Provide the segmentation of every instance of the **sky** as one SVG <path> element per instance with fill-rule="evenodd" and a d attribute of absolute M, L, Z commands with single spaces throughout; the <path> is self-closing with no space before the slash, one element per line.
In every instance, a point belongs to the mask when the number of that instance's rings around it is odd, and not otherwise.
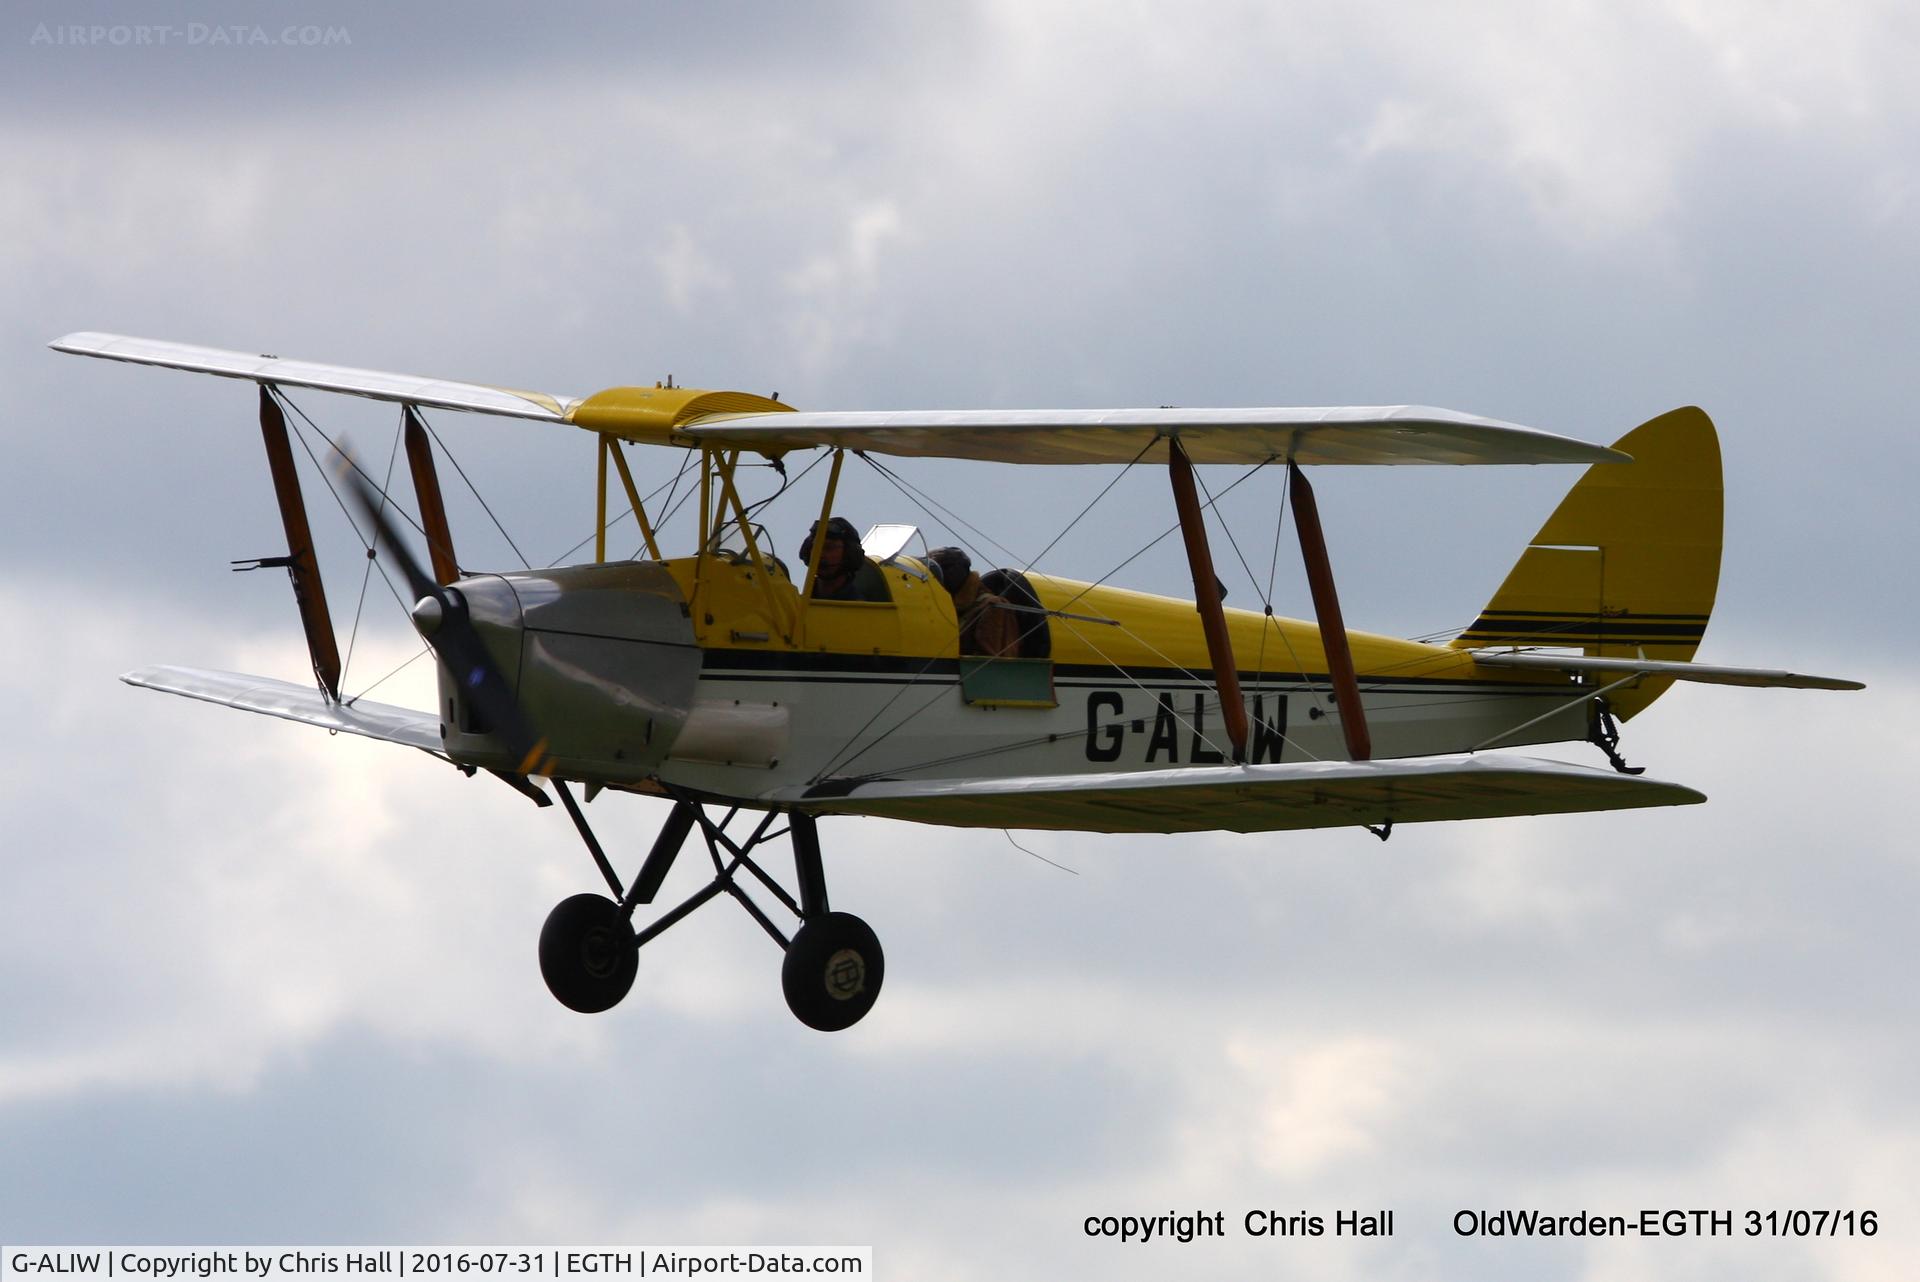
<path fill-rule="evenodd" d="M 1020 1278 L 1904 1278 L 1920 1270 L 1920 1016 L 1911 933 L 1920 881 L 1904 808 L 1920 689 L 1910 673 L 1915 271 L 1920 267 L 1920 18 L 1897 5 L 1016 3 L 466 5 L 456 17 L 368 4 L 9 6 L 0 22 L 0 519 L 7 769 L 0 771 L 0 1242 L 871 1243 L 879 1277 L 964 1282 Z M 1728 484 L 1725 569 L 1702 659 L 1864 679 L 1865 694 L 1679 688 L 1627 728 L 1626 756 L 1711 797 L 1705 807 L 1354 832 L 1125 838 L 942 830 L 847 819 L 822 825 L 834 902 L 873 923 L 887 950 L 887 991 L 864 1024 L 830 1036 L 797 1025 L 779 998 L 777 952 L 743 914 L 705 910 L 645 950 L 633 995 L 607 1016 L 577 1017 L 546 995 L 533 953 L 548 907 L 597 881 L 565 820 L 418 754 L 128 689 L 119 672 L 160 661 L 301 679 L 306 663 L 284 580 L 226 567 L 282 548 L 246 384 L 74 359 L 45 344 L 88 328 L 571 394 L 658 379 L 773 394 L 806 409 L 1415 403 L 1448 406 L 1604 443 L 1675 405 L 1701 404 L 1719 423 Z M 1468 623 L 1573 477 L 1564 469 L 1326 469 L 1315 480 L 1350 625 L 1411 636 Z M 558 560 L 592 528 L 592 440 L 564 429 L 443 413 L 434 426 L 529 560 Z M 1875 1210 L 1874 1238 L 1496 1242 L 1452 1232 L 1463 1208 L 1636 1214 L 1641 1207 Z M 918 463 L 902 472 L 1025 558 L 1048 544 L 1115 471 Z M 1394 1208 L 1393 1239 L 1122 1244 L 1086 1236 L 1088 1215 Z M 1042 569 L 1095 579 L 1173 519 L 1158 479 L 1134 473 L 1050 551 Z M 1257 478 L 1221 506 L 1250 563 L 1223 573 L 1235 605 L 1259 598 L 1279 491 Z M 346 682 L 361 690 L 416 649 L 375 576 Z M 309 476 L 336 616 L 348 631 L 366 562 Z M 377 461 L 394 440 L 388 407 L 308 393 L 294 402 Z M 622 867 L 636 867 L 664 808 L 608 796 L 590 814 Z M 478 503 L 448 479 L 463 561 L 515 564 Z M 850 466 L 844 512 L 926 523 L 883 478 Z M 1117 581 L 1178 592 L 1186 571 L 1169 539 Z M 431 678 L 414 664 L 376 697 L 423 706 Z M 804 503 L 769 519 L 783 553 L 805 529 Z M 1277 605 L 1306 613 L 1283 543 Z M 675 464 L 641 459 L 643 490 Z"/>

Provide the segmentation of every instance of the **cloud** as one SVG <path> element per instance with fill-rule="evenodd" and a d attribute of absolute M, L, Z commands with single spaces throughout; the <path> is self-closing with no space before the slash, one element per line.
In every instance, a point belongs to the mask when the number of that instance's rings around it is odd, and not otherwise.
<path fill-rule="evenodd" d="M 1914 869 L 1889 838 L 1810 858 L 1823 818 L 1798 799 L 1848 794 L 1856 832 L 1892 832 L 1908 753 L 1898 729 L 1920 694 L 1890 674 L 1865 672 L 1889 715 L 1864 729 L 1845 698 L 1681 689 L 1630 729 L 1629 748 L 1716 795 L 1708 806 L 1664 813 L 1406 828 L 1384 846 L 1357 834 L 1193 838 L 1030 838 L 1080 876 L 1041 866 L 993 835 L 850 821 L 828 826 L 837 902 L 870 918 L 890 948 L 890 988 L 869 1023 L 833 1039 L 799 1028 L 780 1006 L 772 949 L 737 914 L 703 913 L 648 949 L 634 996 L 610 1017 L 583 1020 L 553 1005 L 534 974 L 531 942 L 547 904 L 593 881 L 570 832 L 510 793 L 405 752 L 125 689 L 110 678 L 131 659 L 171 658 L 293 675 L 304 662 L 288 628 L 255 637 L 138 597 L 107 612 L 83 597 L 16 580 L 3 604 L 14 619 L 59 618 L 75 642 L 14 677 L 6 697 L 42 735 L 10 748 L 8 812 L 24 818 L 1 938 L 9 1033 L 0 1056 L 0 1124 L 44 1174 L 27 1222 L 97 1234 L 188 1222 L 296 1238 L 312 1230 L 583 1240 L 814 1240 L 822 1230 L 954 1278 L 1014 1266 L 1015 1255 L 956 1234 L 955 1224 L 998 1221 L 1026 1268 L 1158 1277 L 1173 1256 L 1117 1253 L 1079 1231 L 1087 1213 L 1396 1206 L 1404 1238 L 1439 1261 L 1481 1258 L 1444 1229 L 1457 1205 L 1507 1199 L 1556 1209 L 1808 1197 L 1808 1176 L 1865 1205 L 1900 1185 L 1915 1126 L 1899 1072 L 1911 1005 L 1896 980 Z M 204 1117 L 220 1160 L 194 1181 L 202 1214 L 171 1197 L 85 1212 L 54 1197 L 86 1164 L 55 1154 L 90 1114 L 113 1122 L 87 1145 L 101 1162 L 155 1142 L 170 1117 Z M 307 1165 L 308 1209 L 244 1178 L 269 1157 L 238 1139 L 233 1124 L 332 1156 Z M 658 807 L 607 798 L 592 813 L 620 861 L 635 859 Z M 1904 1258 L 1894 1237 L 1806 1250 L 1837 1276 L 1870 1277 Z M 1754 752 L 1787 714 L 1806 740 L 1851 745 L 1789 767 Z M 1238 1237 L 1198 1254 L 1219 1277 L 1262 1276 L 1274 1254 Z M 1559 1254 L 1569 1276 L 1695 1259 L 1594 1248 Z M 115 762 L 111 811 L 84 802 L 103 761 Z M 375 1158 L 399 1131 L 408 1157 L 391 1169 Z M 1371 1272 L 1366 1254 L 1329 1260 L 1330 1271 Z M 73 916 L 48 907 L 92 904 L 78 945 Z M 853 1203 L 832 1190 L 848 1178 L 871 1190 Z M 137 635 L 112 625 L 125 609 L 145 620 Z M 375 642 L 368 673 L 401 656 Z M 45 779 L 29 810 L 17 780 Z"/>
<path fill-rule="evenodd" d="M 1835 1200 L 1890 1207 L 1915 1180 L 1905 795 L 1917 694 L 1907 677 L 1911 352 L 1914 28 L 1898 7 L 1863 3 L 1807 15 L 1712 4 L 1474 10 L 1214 4 L 1170 23 L 1153 7 L 1028 4 L 590 10 L 557 20 L 482 6 L 455 23 L 348 5 L 353 44 L 324 58 L 132 58 L 4 46 L 17 110 L 6 122 L 4 474 L 8 849 L 0 916 L 0 1169 L 14 1238 L 873 1240 L 884 1270 L 930 1279 L 999 1276 L 1709 1276 L 1739 1267 L 1866 1279 L 1914 1272 L 1908 1239 L 1489 1248 L 1445 1227 L 1461 1205 L 1527 1200 L 1555 1209 Z M 871 1022 L 825 1039 L 786 1016 L 773 946 L 739 914 L 701 913 L 649 948 L 634 996 L 607 1019 L 578 1019 L 546 997 L 531 954 L 547 906 L 595 880 L 564 821 L 418 755 L 126 689 L 114 674 L 156 660 L 301 675 L 283 586 L 224 566 L 280 537 L 252 436 L 250 388 L 54 357 L 39 345 L 84 326 L 568 392 L 659 378 L 782 393 L 801 407 L 1429 401 L 1604 440 L 1671 404 L 1703 402 L 1721 422 L 1730 477 L 1727 567 L 1707 658 L 1865 676 L 1864 696 L 1680 689 L 1628 729 L 1627 757 L 1713 797 L 1687 810 L 1282 837 L 1020 838 L 1070 877 L 987 835 L 845 821 L 830 828 L 835 898 L 880 929 L 891 977 Z M 1319 485 L 1350 620 L 1410 633 L 1465 622 L 1570 476 L 1344 470 Z M 536 561 L 586 532 L 591 439 L 451 417 L 435 424 Z M 1136 1249 L 1087 1238 L 1088 1213 L 1396 1206 L 1401 1236 L 1378 1249 L 1234 1241 Z M 1042 548 L 1112 475 L 933 468 L 910 475 L 1015 550 Z M 1164 482 L 1137 474 L 1056 555 L 1062 573 L 1101 574 L 1164 525 Z M 658 806 L 606 797 L 590 812 L 626 867 L 649 842 Z M 1277 497 L 1251 481 L 1227 507 L 1260 579 Z M 376 454 L 395 427 L 384 406 L 301 400 Z M 449 476 L 463 556 L 518 564 Z M 863 516 L 914 516 L 902 496 L 851 467 L 844 502 Z M 411 652 L 404 633 L 375 630 L 354 665 L 363 680 Z M 1128 585 L 1184 591 L 1178 551 L 1128 567 Z M 643 491 L 679 462 L 643 458 Z"/>

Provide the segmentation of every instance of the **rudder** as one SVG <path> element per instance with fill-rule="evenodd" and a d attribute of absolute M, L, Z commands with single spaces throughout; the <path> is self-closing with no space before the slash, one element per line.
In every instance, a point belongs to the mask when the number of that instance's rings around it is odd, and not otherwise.
<path fill-rule="evenodd" d="M 1653 419 L 1623 436 L 1613 447 L 1632 456 L 1631 464 L 1593 464 L 1543 525 L 1477 620 L 1451 644 L 1461 648 L 1513 646 L 1579 648 L 1587 655 L 1690 661 L 1699 647 L 1715 599 L 1721 559 L 1723 512 L 1721 460 L 1714 424 L 1701 409 L 1686 406 Z M 1606 702 L 1622 720 L 1643 710 L 1672 683 L 1668 678 L 1650 678 L 1612 692 Z"/>

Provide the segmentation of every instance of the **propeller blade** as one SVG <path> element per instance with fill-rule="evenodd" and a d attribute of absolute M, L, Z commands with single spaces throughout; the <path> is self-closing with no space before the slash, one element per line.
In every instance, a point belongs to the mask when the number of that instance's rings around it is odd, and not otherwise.
<path fill-rule="evenodd" d="M 410 612 L 415 627 L 512 755 L 517 773 L 547 775 L 552 765 L 547 742 L 520 707 L 505 678 L 472 623 L 464 601 L 457 589 L 442 586 L 424 569 L 389 518 L 377 490 L 343 452 L 340 475 L 354 503 L 375 528 L 373 547 L 383 547 L 400 569 L 416 602 Z"/>
<path fill-rule="evenodd" d="M 337 471 L 357 506 L 374 527 L 373 545 L 377 548 L 383 541 L 392 552 L 407 581 L 410 592 L 417 601 L 432 595 L 440 585 L 427 575 L 399 537 L 395 527 L 387 515 L 385 503 L 373 485 L 362 473 L 349 454 L 342 451 Z"/>

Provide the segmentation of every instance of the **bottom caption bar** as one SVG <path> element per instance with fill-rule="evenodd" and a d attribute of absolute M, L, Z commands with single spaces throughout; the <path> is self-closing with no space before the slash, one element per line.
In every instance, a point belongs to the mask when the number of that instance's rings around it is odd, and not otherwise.
<path fill-rule="evenodd" d="M 709 1246 L 519 1247 L 385 1246 L 61 1246 L 0 1246 L 0 1282 L 72 1282 L 77 1277 L 125 1282 L 164 1282 L 231 1278 L 265 1282 L 310 1282 L 316 1278 L 381 1280 L 472 1278 L 545 1279 L 549 1282 L 601 1282 L 609 1277 L 821 1276 L 872 1279 L 872 1246 Z"/>

